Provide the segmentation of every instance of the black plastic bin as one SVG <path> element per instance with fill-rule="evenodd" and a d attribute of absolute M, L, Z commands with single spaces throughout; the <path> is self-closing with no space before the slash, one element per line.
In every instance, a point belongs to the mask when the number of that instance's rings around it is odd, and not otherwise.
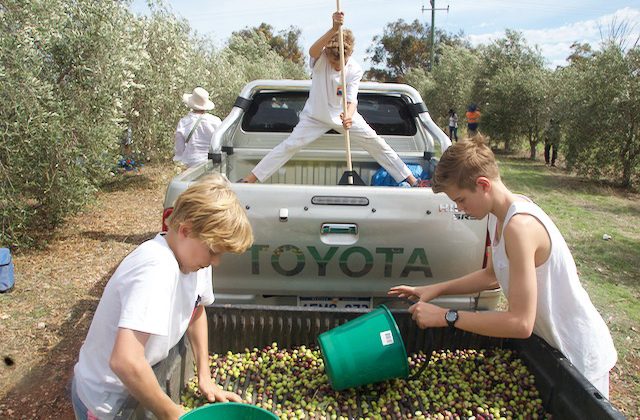
<path fill-rule="evenodd" d="M 587 381 L 565 357 L 536 336 L 524 340 L 514 339 L 497 339 L 446 328 L 419 329 L 405 310 L 392 310 L 409 354 L 421 350 L 427 354 L 435 350 L 476 349 L 496 347 L 514 349 L 536 378 L 536 385 L 545 408 L 555 419 L 625 419 L 623 415 Z M 360 309 L 329 309 L 243 305 L 214 305 L 207 308 L 209 327 L 209 350 L 213 353 L 240 352 L 246 348 L 263 347 L 276 341 L 281 349 L 302 345 L 315 345 L 317 336 L 321 333 L 344 323 L 368 311 Z M 194 374 L 192 353 L 182 341 L 178 346 L 174 347 L 166 359 L 154 367 L 159 383 L 176 403 L 184 386 Z M 131 397 L 120 409 L 117 418 L 127 420 L 153 418 Z"/>

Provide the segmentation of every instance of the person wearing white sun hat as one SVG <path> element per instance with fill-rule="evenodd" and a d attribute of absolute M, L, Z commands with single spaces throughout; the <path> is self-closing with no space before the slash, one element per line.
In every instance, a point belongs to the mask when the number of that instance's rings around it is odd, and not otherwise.
<path fill-rule="evenodd" d="M 178 123 L 175 134 L 175 152 L 174 161 L 180 162 L 188 167 L 191 167 L 207 160 L 210 141 L 216 129 L 220 126 L 221 122 L 220 118 L 207 112 L 213 110 L 215 106 L 213 102 L 209 99 L 209 93 L 201 87 L 196 87 L 191 94 L 187 93 L 183 94 L 182 99 L 184 103 L 191 111 L 184 117 Z"/>

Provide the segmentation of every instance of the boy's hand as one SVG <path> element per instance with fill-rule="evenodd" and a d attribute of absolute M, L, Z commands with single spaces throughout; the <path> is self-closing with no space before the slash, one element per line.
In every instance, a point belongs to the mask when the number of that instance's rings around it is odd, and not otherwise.
<path fill-rule="evenodd" d="M 334 12 L 332 16 L 333 23 L 332 28 L 334 31 L 338 31 L 341 26 L 343 25 L 344 21 L 344 13 L 342 12 Z"/>
<path fill-rule="evenodd" d="M 201 393 L 208 401 L 213 402 L 217 401 L 220 402 L 243 402 L 240 396 L 232 392 L 223 390 L 223 389 L 216 385 L 210 377 L 206 377 L 200 378 L 199 376 L 198 381 L 198 386 Z"/>
<path fill-rule="evenodd" d="M 410 307 L 408 311 L 412 314 L 412 318 L 420 328 L 424 329 L 430 327 L 446 327 L 447 323 L 445 319 L 445 315 L 448 310 L 435 305 L 423 302 L 418 302 Z"/>
<path fill-rule="evenodd" d="M 342 113 L 341 112 L 340 117 L 342 121 L 342 124 L 345 129 L 350 129 L 352 125 L 352 118 L 350 117 L 345 118 L 344 113 Z"/>
<path fill-rule="evenodd" d="M 437 292 L 433 287 L 429 286 L 414 287 L 414 286 L 401 285 L 392 287 L 388 292 L 388 296 L 394 296 L 407 299 L 413 302 L 428 302 L 439 296 Z"/>
<path fill-rule="evenodd" d="M 185 410 L 181 405 L 175 404 L 174 405 L 174 406 L 170 413 L 166 413 L 166 415 L 162 415 L 158 417 L 159 419 L 160 420 L 178 420 L 179 418 L 185 414 Z"/>

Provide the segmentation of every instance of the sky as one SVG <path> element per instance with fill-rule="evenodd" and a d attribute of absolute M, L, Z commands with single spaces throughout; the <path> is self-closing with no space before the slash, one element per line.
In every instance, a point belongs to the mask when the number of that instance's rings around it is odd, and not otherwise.
<path fill-rule="evenodd" d="M 597 49 L 604 35 L 608 34 L 612 23 L 626 22 L 630 30 L 630 38 L 634 41 L 640 37 L 640 0 L 435 0 L 435 10 L 435 27 L 456 34 L 462 30 L 472 45 L 486 44 L 504 36 L 505 29 L 513 29 L 522 32 L 530 46 L 538 45 L 550 68 L 565 64 L 572 42 L 587 42 Z M 188 20 L 194 30 L 213 39 L 218 46 L 223 46 L 232 32 L 266 23 L 274 27 L 275 31 L 286 30 L 293 26 L 302 30 L 301 43 L 306 53 L 314 41 L 331 27 L 331 14 L 337 9 L 335 0 L 165 0 L 174 13 Z M 382 34 L 386 25 L 399 19 L 411 22 L 416 19 L 431 25 L 431 10 L 429 0 L 341 0 L 340 4 L 345 16 L 345 27 L 352 29 L 356 38 L 354 56 L 366 70 L 372 65 L 366 58 L 366 49 L 371 46 L 373 37 Z M 131 9 L 138 14 L 148 13 L 147 0 L 132 0 Z"/>

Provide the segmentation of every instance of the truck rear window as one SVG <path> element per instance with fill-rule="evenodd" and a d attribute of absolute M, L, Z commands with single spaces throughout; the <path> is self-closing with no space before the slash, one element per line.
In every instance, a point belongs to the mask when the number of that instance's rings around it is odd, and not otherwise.
<path fill-rule="evenodd" d="M 299 120 L 299 115 L 304 107 L 308 96 L 308 92 L 264 92 L 255 95 L 242 120 L 242 130 L 249 132 L 291 132 Z M 358 111 L 372 128 L 380 135 L 412 136 L 416 134 L 415 120 L 409 112 L 407 100 L 402 97 L 372 93 L 359 93 L 358 98 Z"/>

